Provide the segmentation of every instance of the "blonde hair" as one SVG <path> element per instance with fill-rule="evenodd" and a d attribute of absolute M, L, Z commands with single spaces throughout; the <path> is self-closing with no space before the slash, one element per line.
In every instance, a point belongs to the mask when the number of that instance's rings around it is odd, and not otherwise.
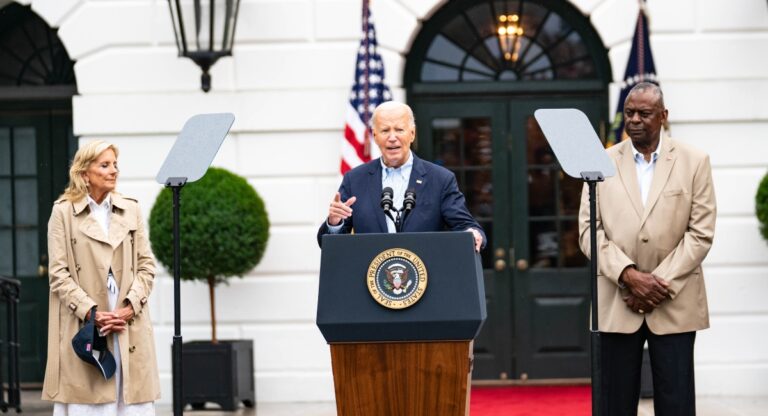
<path fill-rule="evenodd" d="M 69 182 L 64 192 L 60 197 L 71 202 L 78 201 L 89 193 L 88 188 L 83 175 L 88 169 L 91 163 L 97 159 L 103 152 L 109 149 L 114 151 L 116 159 L 119 153 L 116 146 L 103 140 L 99 140 L 88 143 L 79 148 L 74 157 L 69 172 Z"/>

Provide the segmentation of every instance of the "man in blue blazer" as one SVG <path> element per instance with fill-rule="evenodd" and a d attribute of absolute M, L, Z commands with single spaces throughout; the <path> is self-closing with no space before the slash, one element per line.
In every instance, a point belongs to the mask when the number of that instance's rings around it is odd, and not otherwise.
<path fill-rule="evenodd" d="M 372 121 L 374 140 L 381 152 L 381 157 L 353 169 L 344 175 L 341 186 L 331 202 L 327 218 L 320 227 L 316 238 L 321 246 L 323 234 L 358 233 L 380 233 L 395 232 L 395 222 L 386 216 L 381 206 L 383 188 L 393 188 L 393 208 L 402 208 L 406 190 L 412 190 L 416 197 L 415 206 L 402 222 L 401 232 L 422 232 L 447 230 L 472 232 L 475 240 L 475 250 L 479 251 L 487 242 L 482 228 L 467 210 L 464 196 L 458 188 L 455 175 L 449 170 L 418 158 L 410 149 L 415 137 L 415 121 L 412 110 L 405 104 L 391 101 L 380 104 L 374 111 Z"/>

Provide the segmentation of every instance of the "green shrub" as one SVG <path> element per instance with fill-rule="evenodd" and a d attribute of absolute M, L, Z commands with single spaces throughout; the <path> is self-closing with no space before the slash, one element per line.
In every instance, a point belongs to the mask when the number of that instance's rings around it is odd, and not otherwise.
<path fill-rule="evenodd" d="M 216 343 L 216 327 L 214 287 L 233 276 L 241 276 L 256 266 L 262 258 L 269 238 L 269 222 L 263 201 L 252 186 L 243 178 L 222 168 L 209 168 L 205 176 L 198 181 L 185 185 L 180 192 L 180 216 L 181 280 L 202 280 L 208 282 L 211 307 L 212 339 Z M 158 261 L 173 274 L 172 191 L 166 187 L 158 196 L 152 208 L 149 219 L 149 236 L 153 251 Z"/>
<path fill-rule="evenodd" d="M 763 178 L 758 188 L 756 196 L 756 211 L 757 217 L 760 223 L 761 235 L 768 241 L 768 173 Z"/>

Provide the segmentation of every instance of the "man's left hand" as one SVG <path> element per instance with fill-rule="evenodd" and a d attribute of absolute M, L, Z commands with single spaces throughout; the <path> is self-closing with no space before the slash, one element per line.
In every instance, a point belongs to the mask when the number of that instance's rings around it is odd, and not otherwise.
<path fill-rule="evenodd" d="M 651 304 L 644 302 L 639 298 L 631 293 L 626 296 L 623 299 L 627 305 L 632 311 L 636 313 L 643 314 L 650 313 L 656 307 Z"/>
<path fill-rule="evenodd" d="M 482 248 L 483 239 L 482 235 L 478 230 L 473 228 L 469 228 L 468 230 L 472 232 L 474 237 L 475 243 L 475 251 L 480 253 L 480 249 Z"/>

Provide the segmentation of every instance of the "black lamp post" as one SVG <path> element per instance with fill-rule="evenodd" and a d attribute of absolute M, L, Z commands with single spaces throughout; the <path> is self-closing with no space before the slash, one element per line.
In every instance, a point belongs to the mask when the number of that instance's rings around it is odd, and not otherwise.
<path fill-rule="evenodd" d="M 232 55 L 235 30 L 240 0 L 168 0 L 179 55 L 192 59 L 203 71 L 201 78 L 201 87 L 204 92 L 209 92 L 211 85 L 211 77 L 208 71 L 220 57 Z"/>

